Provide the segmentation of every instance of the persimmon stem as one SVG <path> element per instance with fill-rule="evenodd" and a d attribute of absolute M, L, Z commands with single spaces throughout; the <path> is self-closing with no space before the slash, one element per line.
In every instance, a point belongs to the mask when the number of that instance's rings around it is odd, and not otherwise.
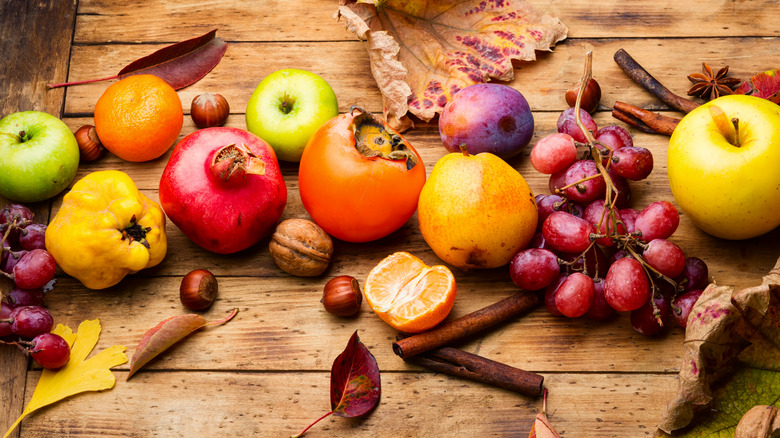
<path fill-rule="evenodd" d="M 47 84 L 47 88 L 50 89 L 74 85 L 79 85 L 83 84 L 90 83 L 105 81 L 115 79 L 119 77 L 118 75 L 97 79 L 93 79 L 80 81 L 52 84 Z"/>
<path fill-rule="evenodd" d="M 333 414 L 333 411 L 330 411 L 319 418 L 312 423 L 299 433 L 295 435 L 292 435 L 291 438 L 299 438 L 313 426 L 323 419 L 332 414 Z"/>

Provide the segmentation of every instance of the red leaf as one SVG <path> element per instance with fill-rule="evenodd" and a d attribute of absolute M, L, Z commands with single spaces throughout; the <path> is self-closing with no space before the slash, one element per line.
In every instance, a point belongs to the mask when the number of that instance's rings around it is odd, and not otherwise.
<path fill-rule="evenodd" d="M 236 314 L 238 309 L 234 309 L 229 316 L 224 319 L 211 322 L 207 322 L 202 316 L 195 314 L 189 314 L 172 317 L 164 320 L 144 334 L 132 358 L 130 365 L 130 369 L 126 379 L 128 379 L 137 371 L 152 359 L 191 333 L 207 325 L 215 325 L 222 324 L 233 318 Z"/>
<path fill-rule="evenodd" d="M 334 361 L 331 372 L 331 407 L 335 415 L 345 417 L 352 417 L 362 415 L 366 413 L 376 406 L 380 396 L 380 377 L 376 360 L 366 347 L 360 342 L 356 331 L 352 336 L 345 350 Z"/>
<path fill-rule="evenodd" d="M 734 93 L 741 94 L 751 95 L 762 98 L 780 104 L 780 69 L 766 71 L 755 75 L 741 85 Z"/>
<path fill-rule="evenodd" d="M 331 411 L 320 417 L 293 438 L 300 437 L 315 424 L 324 418 L 332 414 L 343 417 L 353 417 L 365 414 L 372 410 L 379 401 L 381 390 L 379 370 L 376 360 L 367 348 L 359 340 L 356 330 L 349 341 L 346 348 L 334 361 L 331 372 Z"/>
<path fill-rule="evenodd" d="M 216 29 L 202 36 L 177 43 L 163 48 L 149 55 L 132 62 L 121 70 L 117 75 L 105 78 L 57 84 L 49 84 L 48 88 L 54 88 L 121 78 L 137 74 L 153 74 L 161 78 L 177 90 L 185 87 L 199 80 L 217 65 L 226 51 L 227 45 L 222 39 L 215 37 Z"/>

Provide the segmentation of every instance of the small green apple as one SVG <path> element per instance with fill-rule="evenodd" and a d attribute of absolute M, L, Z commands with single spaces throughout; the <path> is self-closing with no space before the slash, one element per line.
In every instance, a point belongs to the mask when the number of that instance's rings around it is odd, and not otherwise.
<path fill-rule="evenodd" d="M 668 177 L 673 195 L 679 207 L 702 230 L 716 237 L 734 240 L 748 239 L 768 232 L 780 225 L 780 173 L 777 168 L 780 161 L 780 106 L 764 99 L 745 95 L 727 95 L 711 101 L 693 110 L 682 119 L 671 136 L 667 157 Z"/>
<path fill-rule="evenodd" d="M 75 176 L 79 162 L 79 148 L 74 135 L 65 123 L 55 116 L 40 111 L 27 111 L 10 114 L 0 119 L 0 185 L 0 195 L 14 201 L 23 202 L 36 202 L 51 198 L 65 189 Z"/>
<path fill-rule="evenodd" d="M 272 73 L 262 80 L 249 99 L 246 111 L 246 121 L 247 129 L 267 142 L 272 146 L 281 161 L 299 162 L 304 148 L 311 135 L 325 122 L 338 115 L 338 105 L 336 95 L 328 83 L 318 75 L 304 70 L 294 69 L 284 69 Z"/>

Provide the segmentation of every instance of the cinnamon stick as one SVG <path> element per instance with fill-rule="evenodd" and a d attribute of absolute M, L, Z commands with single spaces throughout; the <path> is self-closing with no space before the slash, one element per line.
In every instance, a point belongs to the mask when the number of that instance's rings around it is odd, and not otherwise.
<path fill-rule="evenodd" d="M 645 132 L 650 133 L 656 133 L 670 136 L 681 119 L 661 115 L 617 100 L 614 104 L 612 113 L 613 117 Z"/>
<path fill-rule="evenodd" d="M 510 297 L 491 305 L 441 325 L 429 331 L 408 337 L 397 341 L 393 343 L 393 351 L 400 357 L 405 359 L 435 348 L 442 346 L 467 337 L 475 333 L 497 324 L 521 313 L 539 304 L 539 296 L 528 292 L 518 292 Z"/>
<path fill-rule="evenodd" d="M 440 347 L 406 360 L 434 371 L 492 385 L 537 398 L 542 394 L 544 377 L 538 374 L 513 367 L 487 358 L 450 347 Z"/>
<path fill-rule="evenodd" d="M 614 60 L 633 81 L 638 84 L 665 103 L 678 110 L 687 113 L 699 106 L 699 104 L 686 98 L 673 93 L 651 75 L 622 48 L 614 54 Z"/>

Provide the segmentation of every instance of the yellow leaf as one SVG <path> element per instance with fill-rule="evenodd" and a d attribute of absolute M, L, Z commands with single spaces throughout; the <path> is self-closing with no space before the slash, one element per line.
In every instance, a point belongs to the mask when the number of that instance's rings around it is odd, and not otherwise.
<path fill-rule="evenodd" d="M 90 358 L 86 359 L 96 345 L 101 329 L 100 323 L 97 319 L 82 322 L 79 326 L 78 332 L 74 333 L 69 327 L 59 324 L 52 332 L 62 336 L 71 347 L 70 359 L 65 366 L 57 370 L 44 369 L 31 399 L 26 408 L 2 438 L 7 438 L 11 433 L 27 415 L 39 409 L 76 394 L 88 391 L 99 391 L 113 388 L 116 379 L 109 369 L 127 362 L 124 346 L 116 345 L 108 348 Z"/>

